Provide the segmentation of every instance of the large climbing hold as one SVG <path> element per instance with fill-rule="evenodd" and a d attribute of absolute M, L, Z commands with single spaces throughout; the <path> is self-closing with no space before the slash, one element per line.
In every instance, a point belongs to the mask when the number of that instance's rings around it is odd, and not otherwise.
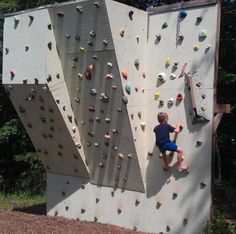
<path fill-rule="evenodd" d="M 184 10 L 180 11 L 178 16 L 180 19 L 184 19 L 187 15 L 186 11 L 182 11 Z"/>
<path fill-rule="evenodd" d="M 159 73 L 158 76 L 158 81 L 161 81 L 159 82 L 164 83 L 166 80 L 166 73 L 162 72 L 163 73 Z"/>
<path fill-rule="evenodd" d="M 84 73 L 85 77 L 87 80 L 91 80 L 92 76 L 91 75 L 91 71 L 90 73 L 89 69 L 86 69 Z"/>
<path fill-rule="evenodd" d="M 128 72 L 126 71 L 122 71 L 121 73 L 123 78 L 126 79 L 128 78 Z"/>
<path fill-rule="evenodd" d="M 125 86 L 125 91 L 128 92 L 126 93 L 130 95 L 131 91 L 131 87 L 130 83 L 127 83 Z"/>

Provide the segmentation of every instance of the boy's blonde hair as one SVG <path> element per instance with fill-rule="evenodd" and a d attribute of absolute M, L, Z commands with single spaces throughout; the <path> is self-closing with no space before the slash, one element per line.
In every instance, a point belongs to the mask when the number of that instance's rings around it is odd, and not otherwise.
<path fill-rule="evenodd" d="M 160 112 L 160 114 L 159 112 L 157 118 L 159 122 L 159 123 L 163 123 L 168 117 L 168 116 L 166 112 Z"/>

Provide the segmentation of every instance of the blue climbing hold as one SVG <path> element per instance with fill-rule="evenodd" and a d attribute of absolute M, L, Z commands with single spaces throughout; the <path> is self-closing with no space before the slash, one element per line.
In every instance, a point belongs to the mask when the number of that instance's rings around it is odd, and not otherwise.
<path fill-rule="evenodd" d="M 188 14 L 184 11 L 180 11 L 179 13 L 179 17 L 180 19 L 184 19 L 187 15 Z"/>

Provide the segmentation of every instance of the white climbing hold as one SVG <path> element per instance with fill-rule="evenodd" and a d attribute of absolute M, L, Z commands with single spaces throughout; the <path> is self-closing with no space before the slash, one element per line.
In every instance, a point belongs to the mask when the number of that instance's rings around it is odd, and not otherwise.
<path fill-rule="evenodd" d="M 113 66 L 111 62 L 108 62 L 107 65 L 109 68 L 113 68 L 111 67 Z"/>
<path fill-rule="evenodd" d="M 163 83 L 166 81 L 166 73 L 162 72 L 163 73 L 159 73 L 158 76 L 158 80 Z"/>
<path fill-rule="evenodd" d="M 170 79 L 172 80 L 176 79 L 176 75 L 173 73 L 171 74 L 170 75 Z"/>
<path fill-rule="evenodd" d="M 168 105 L 173 105 L 174 103 L 174 98 L 170 98 L 168 101 Z"/>

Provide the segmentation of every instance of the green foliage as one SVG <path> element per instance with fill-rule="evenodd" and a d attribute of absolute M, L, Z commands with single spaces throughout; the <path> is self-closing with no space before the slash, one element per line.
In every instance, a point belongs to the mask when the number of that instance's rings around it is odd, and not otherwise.
<path fill-rule="evenodd" d="M 226 218 L 225 218 L 224 214 L 222 214 L 217 210 L 215 214 L 215 218 L 214 218 L 213 222 L 208 222 L 203 231 L 202 234 L 233 234 L 233 226 L 227 222 Z"/>

